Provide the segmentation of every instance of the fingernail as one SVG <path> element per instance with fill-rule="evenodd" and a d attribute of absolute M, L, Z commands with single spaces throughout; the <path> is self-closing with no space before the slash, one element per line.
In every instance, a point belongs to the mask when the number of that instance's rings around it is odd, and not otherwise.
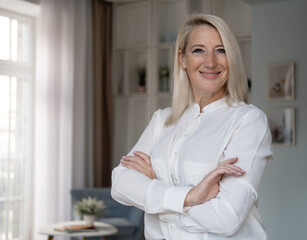
<path fill-rule="evenodd" d="M 238 172 L 237 173 L 238 175 L 242 175 L 242 173 Z"/>

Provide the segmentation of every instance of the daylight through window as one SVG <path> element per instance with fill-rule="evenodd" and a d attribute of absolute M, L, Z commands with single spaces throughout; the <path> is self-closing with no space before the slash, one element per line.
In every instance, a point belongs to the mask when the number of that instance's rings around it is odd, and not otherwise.
<path fill-rule="evenodd" d="M 30 57 L 31 49 L 32 24 L 31 19 L 0 10 L 0 15 L 0 240 L 19 239 L 27 239 L 26 234 L 29 220 L 28 211 L 29 201 L 27 193 L 30 188 L 29 174 L 30 168 L 30 152 L 31 142 L 29 118 L 30 117 L 31 103 L 30 93 L 33 80 L 33 63 Z"/>

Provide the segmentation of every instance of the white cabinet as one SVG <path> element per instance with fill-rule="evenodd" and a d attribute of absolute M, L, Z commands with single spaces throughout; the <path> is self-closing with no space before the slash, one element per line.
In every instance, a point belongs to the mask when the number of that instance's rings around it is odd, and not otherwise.
<path fill-rule="evenodd" d="M 147 0 L 143 1 L 115 0 L 113 11 L 113 87 L 115 114 L 114 144 L 113 155 L 113 166 L 117 165 L 122 155 L 126 154 L 133 146 L 148 123 L 152 115 L 157 109 L 167 107 L 171 105 L 171 95 L 173 87 L 172 77 L 173 79 L 173 68 L 174 46 L 178 30 L 185 20 L 188 14 L 199 12 L 213 14 L 220 16 L 230 23 L 230 26 L 238 37 L 244 53 L 243 54 L 244 58 L 248 58 L 247 63 L 249 64 L 250 53 L 249 35 L 250 31 L 249 26 L 249 12 L 248 5 L 238 0 Z"/>
<path fill-rule="evenodd" d="M 114 10 L 115 20 L 114 24 L 115 38 L 114 37 L 116 49 L 136 47 L 137 46 L 147 46 L 149 37 L 148 34 L 149 20 L 148 16 L 149 16 L 149 1 L 144 1 L 142 2 L 131 3 L 125 4 L 116 4 Z"/>
<path fill-rule="evenodd" d="M 157 39 L 156 39 L 158 43 L 169 42 L 173 42 L 176 40 L 177 32 L 181 25 L 183 24 L 185 20 L 183 16 L 187 15 L 188 11 L 188 1 L 182 0 L 172 1 L 174 0 L 159 0 L 153 2 L 156 4 L 155 11 L 155 15 L 157 26 L 156 31 L 157 29 Z"/>
<path fill-rule="evenodd" d="M 172 80 L 174 48 L 177 32 L 179 28 L 184 22 L 184 17 L 189 13 L 188 0 L 149 0 L 147 1 L 119 1 L 114 3 L 113 36 L 113 89 L 115 112 L 114 144 L 113 155 L 114 156 L 113 165 L 117 165 L 122 155 L 126 154 L 133 146 L 148 123 L 153 113 L 159 108 L 164 108 L 171 105 Z"/>
<path fill-rule="evenodd" d="M 241 36 L 250 35 L 251 30 L 250 27 L 250 6 L 246 3 L 240 0 L 213 0 L 212 3 L 212 10 L 213 14 L 222 18 L 229 24 L 233 32 L 236 36 Z"/>
<path fill-rule="evenodd" d="M 212 15 L 213 14 L 222 18 L 227 22 L 235 35 L 238 41 L 243 59 L 246 69 L 248 78 L 252 77 L 251 76 L 250 60 L 251 58 L 251 45 L 250 41 L 251 37 L 250 35 L 251 31 L 250 16 L 250 6 L 246 3 L 241 0 L 211 0 Z"/>

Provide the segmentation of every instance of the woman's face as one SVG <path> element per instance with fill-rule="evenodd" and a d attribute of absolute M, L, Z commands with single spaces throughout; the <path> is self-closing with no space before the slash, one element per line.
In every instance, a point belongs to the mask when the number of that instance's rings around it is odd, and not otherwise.
<path fill-rule="evenodd" d="M 186 70 L 189 79 L 191 83 L 194 99 L 197 102 L 203 98 L 208 99 L 208 97 L 216 100 L 223 97 L 225 92 L 225 84 L 228 78 L 228 74 L 229 70 L 227 62 L 226 55 L 222 41 L 218 32 L 216 29 L 208 25 L 203 25 L 197 27 L 191 31 L 186 48 L 185 53 L 179 53 L 179 60 L 182 68 Z"/>

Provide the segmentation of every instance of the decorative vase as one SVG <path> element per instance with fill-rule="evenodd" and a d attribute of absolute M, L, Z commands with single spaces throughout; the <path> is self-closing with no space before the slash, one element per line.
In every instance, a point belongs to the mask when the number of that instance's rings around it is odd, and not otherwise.
<path fill-rule="evenodd" d="M 95 216 L 93 215 L 84 215 L 83 218 L 85 222 L 85 225 L 90 225 L 90 226 L 94 225 Z"/>

